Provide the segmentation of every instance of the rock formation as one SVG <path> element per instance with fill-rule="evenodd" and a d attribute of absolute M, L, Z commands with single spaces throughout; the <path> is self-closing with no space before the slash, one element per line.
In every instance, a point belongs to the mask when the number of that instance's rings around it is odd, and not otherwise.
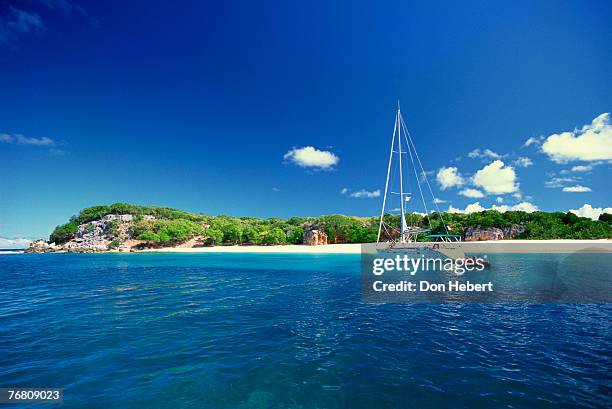
<path fill-rule="evenodd" d="M 303 245 L 328 245 L 328 238 L 326 233 L 322 230 L 314 228 L 309 228 L 304 231 L 303 236 Z"/>
<path fill-rule="evenodd" d="M 493 228 L 477 228 L 469 227 L 464 230 L 463 237 L 463 241 L 485 241 L 509 239 L 514 239 L 525 233 L 526 229 L 523 225 L 513 225 L 505 229 Z"/>
<path fill-rule="evenodd" d="M 25 253 L 44 253 L 60 251 L 62 249 L 61 246 L 56 246 L 55 243 L 47 243 L 44 239 L 39 239 L 32 242 L 29 248 L 25 250 Z"/>
<path fill-rule="evenodd" d="M 99 220 L 93 221 L 79 225 L 74 238 L 61 245 L 50 244 L 41 239 L 36 241 L 25 251 L 29 253 L 41 253 L 62 251 L 87 253 L 94 252 L 100 252 L 112 250 L 123 251 L 130 251 L 130 247 L 125 245 L 125 241 L 130 239 L 130 228 L 133 224 L 134 220 L 133 216 L 128 214 L 110 214 Z M 154 216 L 144 216 L 149 220 L 153 220 Z"/>

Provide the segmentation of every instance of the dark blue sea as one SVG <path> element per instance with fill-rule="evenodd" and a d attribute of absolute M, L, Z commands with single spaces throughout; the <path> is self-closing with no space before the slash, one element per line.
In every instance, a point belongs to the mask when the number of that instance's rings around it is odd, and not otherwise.
<path fill-rule="evenodd" d="M 547 408 L 583 407 L 608 408 L 612 405 L 612 306 L 608 304 L 366 304 L 360 303 L 359 255 L 171 254 L 38 255 L 0 254 L 0 387 L 53 387 L 64 388 L 64 408 Z M 49 404 L 28 407 L 55 407 Z"/>

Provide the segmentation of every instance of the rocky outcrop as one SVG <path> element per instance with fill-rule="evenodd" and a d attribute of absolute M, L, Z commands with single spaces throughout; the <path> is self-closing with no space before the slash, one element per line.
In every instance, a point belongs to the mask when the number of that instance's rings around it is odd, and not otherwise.
<path fill-rule="evenodd" d="M 97 252 L 110 250 L 113 247 L 118 247 L 122 241 L 128 238 L 128 230 L 133 220 L 133 215 L 108 215 L 99 220 L 90 222 L 79 226 L 74 239 L 68 242 L 63 245 L 64 250 L 74 252 Z"/>
<path fill-rule="evenodd" d="M 463 234 L 463 241 L 485 241 L 509 239 L 514 239 L 525 233 L 526 229 L 523 225 L 513 225 L 505 229 L 493 228 L 476 228 L 470 227 L 466 228 Z"/>
<path fill-rule="evenodd" d="M 24 251 L 27 253 L 43 253 L 56 252 L 62 250 L 61 246 L 58 246 L 54 243 L 47 243 L 44 239 L 40 239 L 31 243 L 30 247 Z"/>
<path fill-rule="evenodd" d="M 523 235 L 527 230 L 525 226 L 521 225 L 513 224 L 515 225 L 512 225 L 508 228 L 503 229 L 504 233 L 504 238 L 508 239 L 512 239 L 517 238 Z"/>
<path fill-rule="evenodd" d="M 303 245 L 328 245 L 328 238 L 326 233 L 322 230 L 314 228 L 309 228 L 304 231 L 303 236 Z"/>
<path fill-rule="evenodd" d="M 463 236 L 463 241 L 481 241 L 502 240 L 504 237 L 503 231 L 498 228 L 474 228 L 470 227 L 465 229 Z"/>
<path fill-rule="evenodd" d="M 93 221 L 79 225 L 75 237 L 71 240 L 61 245 L 50 244 L 42 240 L 38 240 L 32 244 L 25 252 L 32 253 L 41 253 L 62 251 L 88 253 L 93 252 L 100 252 L 112 250 L 119 251 L 129 251 L 132 249 L 125 244 L 130 238 L 130 229 L 133 225 L 134 221 L 133 215 L 127 214 L 110 214 L 99 220 Z M 142 220 L 154 220 L 154 216 L 144 216 Z"/>

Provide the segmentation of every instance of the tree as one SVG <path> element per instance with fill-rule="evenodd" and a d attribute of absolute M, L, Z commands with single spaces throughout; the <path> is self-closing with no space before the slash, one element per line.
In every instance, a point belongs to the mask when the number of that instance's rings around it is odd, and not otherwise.
<path fill-rule="evenodd" d="M 579 217 L 575 214 L 571 212 L 567 212 L 562 218 L 563 223 L 572 225 L 579 221 Z"/>
<path fill-rule="evenodd" d="M 222 243 L 223 241 L 223 232 L 217 229 L 211 228 L 210 228 L 205 231 L 206 239 L 207 244 L 212 245 L 218 245 Z"/>
<path fill-rule="evenodd" d="M 292 244 L 301 244 L 303 241 L 303 228 L 301 227 L 294 227 L 293 230 L 288 231 L 287 234 L 287 241 Z"/>
<path fill-rule="evenodd" d="M 273 228 L 272 230 L 262 233 L 261 238 L 261 243 L 267 245 L 277 245 L 286 244 L 286 240 L 287 238 L 285 233 L 282 229 L 278 228 Z"/>
<path fill-rule="evenodd" d="M 76 221 L 71 221 L 63 225 L 56 227 L 50 236 L 50 242 L 54 242 L 57 244 L 62 244 L 67 242 L 72 239 L 75 235 L 78 229 L 78 225 Z"/>
<path fill-rule="evenodd" d="M 258 232 L 252 227 L 248 226 L 243 230 L 242 237 L 243 242 L 245 242 L 251 244 L 257 244 Z"/>
<path fill-rule="evenodd" d="M 146 231 L 137 236 L 139 240 L 152 241 L 160 241 L 159 238 L 159 236 L 155 233 L 151 231 Z"/>
<path fill-rule="evenodd" d="M 230 222 L 225 224 L 223 232 L 223 240 L 233 244 L 237 244 L 241 243 L 242 239 L 243 229 L 239 222 Z"/>
<path fill-rule="evenodd" d="M 599 216 L 598 220 L 604 222 L 612 224 L 612 214 L 608 213 L 603 213 Z"/>

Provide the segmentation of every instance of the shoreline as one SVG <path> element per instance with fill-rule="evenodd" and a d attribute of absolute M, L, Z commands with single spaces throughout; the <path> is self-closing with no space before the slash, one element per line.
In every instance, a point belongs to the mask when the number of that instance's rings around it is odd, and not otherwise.
<path fill-rule="evenodd" d="M 273 245 L 269 246 L 255 245 L 240 245 L 193 247 L 182 246 L 154 248 L 127 251 L 113 250 L 88 252 L 68 251 L 64 250 L 44 252 L 31 252 L 35 254 L 48 253 L 52 254 L 64 253 L 107 254 L 168 253 L 250 253 L 273 254 L 360 254 L 362 243 L 351 243 L 349 244 L 304 245 Z M 480 252 L 493 253 L 560 253 L 583 252 L 612 252 L 612 239 L 587 239 L 583 240 L 571 239 L 536 240 L 505 240 L 454 242 L 436 242 L 443 246 L 460 244 L 466 253 Z M 21 254 L 26 249 L 3 249 L 0 254 Z M 417 242 L 419 246 L 433 245 L 435 242 Z"/>
<path fill-rule="evenodd" d="M 250 246 L 243 246 L 239 245 L 227 246 L 193 247 L 169 247 L 136 251 L 136 253 L 158 252 L 179 253 L 271 253 L 275 254 L 288 253 L 315 254 L 359 254 L 361 251 L 361 244 L 328 244 L 326 245 L 313 246 L 303 245 L 283 245 L 261 246 L 256 245 Z"/>
<path fill-rule="evenodd" d="M 594 246 L 603 251 L 612 251 L 612 240 L 608 239 L 583 240 L 563 239 L 556 239 L 554 240 L 505 240 L 460 242 L 468 252 L 475 251 L 522 253 L 547 253 L 580 251 Z M 230 246 L 190 247 L 169 247 L 136 251 L 137 253 L 251 253 L 288 254 L 292 253 L 303 254 L 361 254 L 361 244 L 328 244 L 315 246 L 301 245 L 245 246 L 238 245 Z"/>

